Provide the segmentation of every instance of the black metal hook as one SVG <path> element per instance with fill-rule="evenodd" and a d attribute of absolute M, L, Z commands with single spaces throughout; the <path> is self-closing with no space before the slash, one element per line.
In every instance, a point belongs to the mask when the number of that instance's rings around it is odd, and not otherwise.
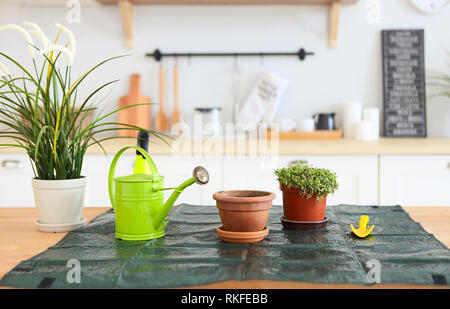
<path fill-rule="evenodd" d="M 305 49 L 301 48 L 298 52 L 298 55 L 299 59 L 303 61 L 307 55 L 314 55 L 314 53 L 312 52 L 306 52 Z"/>

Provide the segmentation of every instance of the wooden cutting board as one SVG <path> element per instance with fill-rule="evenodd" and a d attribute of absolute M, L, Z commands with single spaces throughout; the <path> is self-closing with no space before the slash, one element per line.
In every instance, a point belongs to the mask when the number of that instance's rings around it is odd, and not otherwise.
<path fill-rule="evenodd" d="M 134 107 L 119 111 L 118 120 L 119 122 L 134 125 L 150 130 L 151 128 L 151 110 L 150 105 L 142 105 Z M 142 103 L 150 103 L 151 101 L 150 97 L 142 95 L 140 91 L 141 78 L 140 74 L 132 74 L 130 78 L 130 93 L 127 95 L 120 98 L 119 104 L 119 108 L 125 107 L 130 105 Z M 137 131 L 133 130 L 119 130 L 118 133 L 119 136 L 137 136 Z"/>

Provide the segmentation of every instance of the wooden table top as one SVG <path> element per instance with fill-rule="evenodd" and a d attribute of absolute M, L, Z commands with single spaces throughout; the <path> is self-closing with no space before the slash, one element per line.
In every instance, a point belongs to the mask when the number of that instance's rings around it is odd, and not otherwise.
<path fill-rule="evenodd" d="M 0 208 L 0 279 L 16 265 L 23 260 L 28 259 L 54 245 L 66 235 L 66 233 L 44 233 L 39 231 L 35 224 L 37 213 L 35 206 L 28 208 Z M 377 284 L 369 287 L 349 284 L 318 284 L 294 282 L 286 282 L 262 280 L 248 280 L 246 281 L 229 281 L 189 288 L 222 288 L 226 289 L 235 288 L 340 288 L 430 288 L 429 286 L 382 284 Z M 448 247 L 450 247 L 450 207 L 403 207 L 414 220 L 422 224 L 426 231 L 433 234 L 438 239 Z M 96 216 L 110 208 L 106 207 L 85 207 L 83 213 L 88 222 Z"/>

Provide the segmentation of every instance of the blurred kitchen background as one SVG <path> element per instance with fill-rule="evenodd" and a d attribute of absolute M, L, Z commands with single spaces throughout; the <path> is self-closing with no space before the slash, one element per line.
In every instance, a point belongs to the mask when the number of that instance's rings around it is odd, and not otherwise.
<path fill-rule="evenodd" d="M 190 118 L 195 107 L 217 106 L 222 108 L 222 122 L 233 121 L 233 103 L 244 100 L 261 71 L 274 73 L 289 80 L 289 85 L 280 103 L 276 118 L 289 117 L 295 119 L 308 117 L 317 112 L 337 112 L 337 125 L 341 124 L 341 103 L 347 100 L 358 100 L 366 107 L 378 107 L 382 111 L 383 98 L 382 83 L 381 30 L 394 28 L 425 29 L 425 62 L 427 71 L 447 69 L 450 59 L 449 52 L 450 7 L 445 8 L 437 14 L 427 14 L 416 9 L 409 0 L 362 0 L 350 5 L 342 5 L 340 12 L 337 48 L 329 48 L 329 8 L 325 5 L 254 5 L 250 6 L 204 5 L 142 5 L 134 7 L 134 49 L 125 49 L 125 38 L 120 10 L 117 5 L 101 5 L 94 1 L 81 1 L 80 23 L 67 23 L 66 16 L 71 13 L 66 0 L 1 0 L 0 5 L 0 19 L 2 24 L 30 21 L 38 23 L 50 38 L 54 38 L 59 30 L 54 26 L 55 22 L 65 23 L 78 37 L 73 76 L 80 75 L 93 65 L 106 58 L 131 53 L 130 57 L 118 60 L 89 77 L 92 88 L 114 78 L 121 81 L 102 94 L 109 96 L 101 103 L 107 111 L 116 108 L 120 97 L 129 93 L 129 76 L 133 73 L 141 73 L 141 92 L 157 102 L 159 97 L 158 78 L 159 63 L 144 55 L 158 48 L 163 52 L 280 51 L 296 51 L 301 47 L 316 54 L 300 61 L 294 57 L 206 58 L 178 59 L 179 77 L 179 103 L 183 118 Z M 450 106 L 444 97 L 427 101 L 427 123 L 429 136 L 450 136 Z M 3 32 L 1 36 L 1 50 L 21 60 L 26 60 L 29 55 L 16 32 Z M 170 117 L 173 107 L 173 95 L 172 70 L 174 58 L 162 59 L 165 70 L 165 111 Z M 433 93 L 433 89 L 428 89 L 427 94 Z M 152 117 L 156 116 L 157 108 L 153 112 Z"/>
<path fill-rule="evenodd" d="M 321 5 L 135 5 L 132 16 L 134 48 L 126 48 L 126 38 L 121 12 L 117 4 L 102 5 L 96 0 L 0 0 L 0 24 L 20 24 L 26 20 L 40 25 L 49 38 L 55 38 L 58 31 L 55 22 L 64 23 L 78 38 L 73 73 L 74 78 L 106 58 L 127 54 L 131 55 L 108 64 L 90 76 L 78 96 L 83 97 L 107 81 L 121 79 L 98 96 L 97 101 L 105 112 L 117 109 L 120 98 L 130 93 L 130 76 L 137 72 L 141 77 L 141 94 L 159 102 L 159 77 L 160 63 L 144 55 L 158 49 L 163 52 L 295 52 L 302 48 L 314 54 L 301 61 L 295 57 L 230 57 L 178 58 L 179 82 L 179 106 L 184 120 L 190 123 L 195 108 L 221 107 L 221 124 L 232 122 L 236 103 L 243 104 L 263 71 L 289 81 L 273 119 L 290 119 L 294 121 L 311 117 L 315 113 L 336 113 L 336 128 L 343 128 L 344 102 L 360 102 L 363 108 L 378 108 L 380 118 L 375 121 L 383 131 L 383 71 L 381 30 L 394 29 L 424 29 L 425 76 L 437 71 L 448 74 L 450 58 L 450 5 L 446 5 L 434 15 L 418 9 L 413 3 L 421 3 L 423 7 L 445 4 L 447 0 L 341 0 L 352 4 L 340 6 L 336 48 L 330 47 L 330 17 L 333 0 L 317 0 Z M 273 169 L 302 161 L 337 172 L 340 189 L 327 200 L 329 205 L 338 204 L 428 206 L 449 206 L 450 160 L 450 106 L 448 96 L 426 100 L 427 138 L 372 138 L 362 141 L 339 136 L 330 140 L 302 140 L 303 132 L 287 132 L 299 136 L 298 140 L 280 140 L 279 149 L 268 158 L 235 155 L 233 151 L 218 151 L 209 156 L 196 153 L 180 159 L 168 148 L 150 145 L 150 152 L 161 173 L 166 176 L 166 186 L 173 186 L 186 179 L 196 165 L 204 165 L 212 176 L 208 186 L 196 186 L 184 193 L 179 202 L 213 206 L 212 193 L 226 189 L 253 189 L 273 191 L 278 195 L 274 204 L 281 204 L 281 196 Z M 26 154 L 13 149 L 0 149 L 0 207 L 30 206 L 34 204 L 30 182 L 33 174 Z M 108 206 L 107 173 L 111 158 L 122 146 L 136 144 L 135 140 L 106 143 L 107 161 L 99 149 L 90 149 L 83 163 L 84 174 L 88 177 L 86 206 Z M 31 63 L 24 41 L 15 31 L 0 32 L 1 51 L 14 57 L 22 63 Z M 163 58 L 164 78 L 164 104 L 166 116 L 170 118 L 174 105 L 173 58 Z M 131 174 L 136 156 L 131 152 L 122 159 L 118 173 Z M 73 19 L 77 3 L 81 3 L 79 23 L 69 23 Z M 426 96 L 437 92 L 427 83 Z M 159 107 L 152 107 L 153 124 Z M 276 3 L 276 0 L 254 0 L 259 3 Z M 315 0 L 292 0 L 292 2 L 310 2 Z M 186 2 L 205 3 L 209 1 L 193 0 Z M 332 133 L 332 127 L 321 132 Z M 309 137 L 318 132 L 306 132 Z M 361 109 L 356 115 L 361 118 Z"/>

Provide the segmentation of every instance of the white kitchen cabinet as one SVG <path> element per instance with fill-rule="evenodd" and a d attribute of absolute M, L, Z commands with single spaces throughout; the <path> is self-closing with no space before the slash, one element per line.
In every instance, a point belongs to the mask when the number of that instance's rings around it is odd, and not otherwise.
<path fill-rule="evenodd" d="M 382 155 L 380 158 L 380 200 L 381 204 L 398 204 L 408 206 L 450 206 L 450 155 Z"/>
<path fill-rule="evenodd" d="M 99 207 L 104 206 L 110 206 L 108 191 L 108 177 L 109 167 L 112 160 L 113 156 L 97 155 L 85 155 L 83 163 L 82 175 L 87 177 L 87 181 L 85 199 L 85 206 L 95 206 Z M 127 159 L 128 155 L 123 155 L 119 161 L 116 171 L 116 175 L 122 175 L 131 174 L 133 170 Z"/>
<path fill-rule="evenodd" d="M 25 154 L 0 153 L 0 207 L 21 207 L 34 205 L 33 191 L 31 184 L 31 180 L 34 176 L 28 156 Z"/>
<path fill-rule="evenodd" d="M 298 155 L 293 156 L 253 157 L 225 157 L 224 162 L 224 186 L 228 189 L 254 189 L 271 191 L 277 195 L 274 204 L 282 204 L 282 194 L 275 176 L 273 172 L 275 168 L 288 166 L 292 161 L 306 161 L 316 167 L 328 168 L 336 172 L 339 185 L 339 189 L 334 194 L 327 197 L 327 204 L 332 205 L 344 203 L 350 204 L 369 205 L 378 205 L 378 157 L 375 155 L 365 156 L 307 155 L 309 156 Z"/>
<path fill-rule="evenodd" d="M 185 189 L 175 204 L 186 203 L 204 205 L 214 205 L 215 201 L 211 198 L 213 193 L 223 189 L 223 173 L 222 158 L 212 157 L 208 158 L 192 156 L 152 155 L 160 174 L 165 176 L 165 187 L 176 187 L 191 177 L 194 168 L 199 165 L 204 166 L 210 174 L 210 182 L 202 186 L 195 184 Z M 24 154 L 6 154 L 0 154 L 0 207 L 22 207 L 34 205 L 33 191 L 31 185 L 31 180 L 34 176 L 28 157 Z M 108 191 L 108 173 L 113 156 L 87 154 L 83 163 L 82 175 L 87 176 L 87 183 L 85 201 L 85 206 L 110 206 Z M 131 150 L 121 157 L 116 168 L 116 176 L 128 175 L 134 171 L 135 154 Z M 165 201 L 169 197 L 173 190 L 164 191 Z"/>
<path fill-rule="evenodd" d="M 34 206 L 34 198 L 31 180 L 34 176 L 30 161 L 27 155 L 13 153 L 9 154 L 5 153 L 0 155 L 0 207 L 27 207 Z M 85 200 L 85 205 L 90 206 L 105 206 L 109 205 L 109 199 L 107 193 L 107 173 L 109 165 L 107 159 L 104 155 L 86 155 L 83 165 L 83 175 L 88 177 Z"/>
<path fill-rule="evenodd" d="M 344 203 L 366 205 L 390 205 L 397 204 L 411 206 L 450 206 L 450 155 L 367 155 L 363 156 L 349 155 L 326 155 L 252 156 L 233 156 L 217 157 L 162 155 L 152 155 L 161 175 L 165 176 L 165 187 L 176 187 L 191 176 L 193 168 L 198 165 L 204 166 L 210 172 L 210 182 L 203 186 L 194 184 L 183 192 L 177 202 L 204 205 L 216 205 L 212 197 L 213 193 L 225 189 L 252 189 L 272 191 L 276 194 L 275 204 L 282 204 L 282 195 L 273 172 L 275 168 L 288 166 L 290 162 L 300 160 L 307 161 L 314 166 L 328 168 L 336 172 L 340 186 L 336 193 L 328 197 L 328 205 Z M 0 207 L 34 206 L 34 201 L 31 180 L 34 176 L 28 157 L 24 154 L 8 153 L 0 153 Z M 87 176 L 86 206 L 109 206 L 108 185 L 108 172 L 113 156 L 89 154 L 84 157 L 83 175 Z M 119 161 L 116 171 L 116 176 L 132 174 L 136 155 L 130 150 Z M 169 190 L 164 192 L 166 200 L 173 190 Z"/>

